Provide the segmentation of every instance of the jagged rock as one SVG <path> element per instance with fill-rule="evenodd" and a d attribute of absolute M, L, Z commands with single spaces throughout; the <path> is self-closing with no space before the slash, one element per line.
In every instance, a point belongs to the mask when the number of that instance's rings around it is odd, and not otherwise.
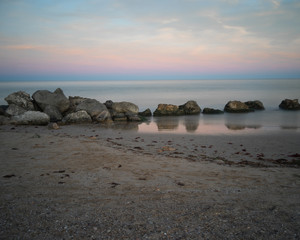
<path fill-rule="evenodd" d="M 107 100 L 104 104 L 106 105 L 107 109 L 112 109 L 113 101 L 109 100 Z"/>
<path fill-rule="evenodd" d="M 230 101 L 225 105 L 224 110 L 225 111 L 231 113 L 245 113 L 253 111 L 254 110 L 249 109 L 249 108 L 245 103 L 238 101 Z"/>
<path fill-rule="evenodd" d="M 55 106 L 61 112 L 59 113 L 63 113 L 65 112 L 69 109 L 70 105 L 70 102 L 68 98 L 67 99 L 63 92 L 60 88 L 57 88 L 53 93 L 47 90 L 39 90 L 35 92 L 32 96 L 33 99 L 40 108 L 44 111 L 47 105 Z"/>
<path fill-rule="evenodd" d="M 175 105 L 169 104 L 159 104 L 156 110 L 154 111 L 153 116 L 172 116 L 183 115 L 183 111 L 179 111 L 179 107 Z"/>
<path fill-rule="evenodd" d="M 150 109 L 148 107 L 145 111 L 141 112 L 140 111 L 138 115 L 145 117 L 149 117 L 152 116 L 152 113 Z"/>
<path fill-rule="evenodd" d="M 50 117 L 45 113 L 37 111 L 29 111 L 17 116 L 13 116 L 11 119 L 11 123 L 19 125 L 47 125 L 50 121 Z"/>
<path fill-rule="evenodd" d="M 53 122 L 61 121 L 63 117 L 59 110 L 58 109 L 58 108 L 52 105 L 47 105 L 44 110 L 43 112 L 47 114 L 50 118 L 50 121 Z"/>
<path fill-rule="evenodd" d="M 116 102 L 112 103 L 112 107 L 111 107 L 114 112 L 121 113 L 126 113 L 130 112 L 131 113 L 138 114 L 139 110 L 138 106 L 132 103 L 123 101 L 124 102 Z"/>
<path fill-rule="evenodd" d="M 86 111 L 82 110 L 79 111 L 74 113 L 71 113 L 65 116 L 62 121 L 67 124 L 78 123 L 91 123 L 92 121 L 91 117 Z"/>
<path fill-rule="evenodd" d="M 204 108 L 202 113 L 205 114 L 223 114 L 224 112 L 222 110 L 210 108 Z"/>
<path fill-rule="evenodd" d="M 76 111 L 84 110 L 85 111 L 95 120 L 100 122 L 110 119 L 110 114 L 106 106 L 98 101 L 94 99 L 86 99 L 80 103 L 76 108 Z"/>
<path fill-rule="evenodd" d="M 26 110 L 34 110 L 34 106 L 29 94 L 23 91 L 17 91 L 19 92 L 15 92 L 9 95 L 5 98 L 6 102 L 10 105 L 13 104 L 18 106 Z"/>
<path fill-rule="evenodd" d="M 263 103 L 261 101 L 257 100 L 253 101 L 248 101 L 244 103 L 250 108 L 248 109 L 255 110 L 263 110 L 265 109 Z"/>
<path fill-rule="evenodd" d="M 286 110 L 300 110 L 300 105 L 298 101 L 298 99 L 290 100 L 292 99 L 286 99 L 284 100 L 280 103 L 279 108 Z"/>
<path fill-rule="evenodd" d="M 19 106 L 14 104 L 10 104 L 7 109 L 6 108 L 5 114 L 9 116 L 15 116 L 20 115 L 26 112 L 27 111 L 23 108 Z"/>
<path fill-rule="evenodd" d="M 189 101 L 183 105 L 180 105 L 179 107 L 179 111 L 183 110 L 184 114 L 187 115 L 193 115 L 200 114 L 201 110 L 201 109 L 197 103 L 196 101 Z"/>

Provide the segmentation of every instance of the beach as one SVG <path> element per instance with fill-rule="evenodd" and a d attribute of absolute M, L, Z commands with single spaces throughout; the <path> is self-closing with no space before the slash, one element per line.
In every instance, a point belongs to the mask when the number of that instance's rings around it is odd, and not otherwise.
<path fill-rule="evenodd" d="M 0 127 L 1 168 L 0 201 L 1 205 L 0 218 L 0 239 L 300 239 L 300 197 L 299 148 L 300 136 L 297 131 L 263 132 L 256 134 L 219 134 L 213 135 L 197 134 L 150 134 L 132 130 L 132 125 L 107 127 L 98 124 L 61 126 L 58 130 L 50 129 L 46 126 L 22 126 L 4 125 Z"/>

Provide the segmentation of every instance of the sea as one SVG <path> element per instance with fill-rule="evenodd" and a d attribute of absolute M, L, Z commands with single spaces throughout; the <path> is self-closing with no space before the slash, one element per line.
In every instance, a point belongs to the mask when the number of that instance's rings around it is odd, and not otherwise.
<path fill-rule="evenodd" d="M 292 99 L 300 99 L 300 79 L 256 79 L 254 80 L 178 80 L 116 81 L 112 80 L 90 81 L 64 81 L 0 82 L 0 105 L 6 105 L 4 98 L 12 92 L 20 91 L 24 91 L 32 95 L 36 90 L 46 90 L 53 91 L 57 88 L 61 88 L 64 92 L 66 96 L 77 96 L 93 98 L 103 103 L 108 100 L 117 101 L 126 101 L 134 103 L 139 107 L 140 111 L 150 108 L 152 112 L 157 108 L 158 104 L 163 103 L 181 105 L 190 100 L 196 101 L 201 108 L 209 107 L 223 110 L 227 102 L 231 100 L 247 101 L 252 100 L 260 100 L 265 106 L 266 110 L 240 114 L 226 113 L 219 115 L 206 115 L 171 117 L 151 117 L 145 122 L 139 124 L 133 128 L 138 131 L 148 133 L 204 134 L 255 134 L 263 132 L 293 132 L 300 133 L 300 111 L 286 111 L 282 110 L 278 107 L 282 100 L 287 98 Z"/>

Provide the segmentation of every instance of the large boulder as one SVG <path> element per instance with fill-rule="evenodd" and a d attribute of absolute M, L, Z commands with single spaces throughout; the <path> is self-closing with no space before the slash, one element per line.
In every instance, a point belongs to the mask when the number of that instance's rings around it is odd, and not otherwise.
<path fill-rule="evenodd" d="M 120 113 L 129 113 L 138 114 L 139 110 L 138 106 L 130 102 L 126 102 L 125 101 L 121 102 L 113 102 L 112 106 L 112 110 L 115 112 Z"/>
<path fill-rule="evenodd" d="M 50 117 L 50 121 L 53 122 L 61 121 L 63 117 L 61 113 L 58 109 L 58 108 L 52 105 L 47 105 L 44 110 L 44 114 L 45 113 Z"/>
<path fill-rule="evenodd" d="M 139 110 L 138 106 L 130 102 L 117 102 L 107 101 L 106 104 L 110 109 L 110 112 L 114 121 L 141 121 L 141 119 L 138 115 Z"/>
<path fill-rule="evenodd" d="M 50 120 L 50 117 L 45 113 L 37 111 L 29 111 L 17 116 L 13 116 L 11 119 L 11 123 L 19 125 L 45 125 L 49 124 Z"/>
<path fill-rule="evenodd" d="M 153 116 L 172 116 L 183 115 L 183 111 L 180 111 L 178 106 L 177 105 L 167 104 L 159 104 L 156 110 L 153 112 Z"/>
<path fill-rule="evenodd" d="M 22 108 L 26 110 L 34 110 L 34 106 L 29 94 L 23 91 L 17 91 L 19 92 L 15 92 L 9 95 L 5 98 L 6 102 L 10 105 L 13 104 Z"/>
<path fill-rule="evenodd" d="M 183 111 L 185 115 L 193 115 L 200 114 L 201 110 L 201 109 L 197 103 L 196 101 L 189 101 L 183 105 L 180 105 L 179 107 L 179 111 Z"/>
<path fill-rule="evenodd" d="M 240 101 L 230 101 L 225 105 L 224 110 L 225 111 L 231 113 L 245 113 L 253 111 L 254 110 L 252 110 L 244 103 Z"/>
<path fill-rule="evenodd" d="M 62 122 L 67 124 L 78 123 L 91 123 L 92 121 L 91 117 L 86 111 L 82 110 L 79 111 L 74 113 L 71 113 L 67 115 L 63 118 Z"/>
<path fill-rule="evenodd" d="M 86 99 L 77 105 L 76 110 L 77 111 L 83 110 L 87 112 L 93 119 L 97 121 L 102 122 L 111 118 L 110 114 L 106 106 L 98 101 L 94 99 Z"/>
<path fill-rule="evenodd" d="M 27 111 L 23 108 L 19 106 L 14 104 L 10 104 L 7 109 L 6 108 L 5 114 L 9 116 L 15 116 L 20 115 L 26 112 Z"/>
<path fill-rule="evenodd" d="M 255 110 L 264 110 L 265 108 L 262 102 L 258 100 L 254 100 L 256 101 L 248 101 L 244 103 L 250 108 L 248 109 Z"/>
<path fill-rule="evenodd" d="M 205 114 L 223 114 L 224 112 L 222 110 L 211 108 L 204 108 L 202 113 Z"/>
<path fill-rule="evenodd" d="M 286 99 L 284 100 L 280 103 L 279 108 L 286 110 L 300 110 L 300 105 L 298 101 L 298 99 L 290 100 L 292 99 Z"/>
<path fill-rule="evenodd" d="M 88 98 L 84 98 L 79 96 L 73 96 L 75 97 L 69 96 L 70 105 L 69 109 L 66 114 L 76 112 L 76 107 L 87 99 Z"/>
<path fill-rule="evenodd" d="M 35 92 L 32 96 L 33 99 L 39 107 L 40 108 L 44 111 L 45 107 L 49 105 L 57 107 L 61 114 L 62 113 L 66 112 L 69 108 L 70 104 L 70 102 L 68 98 L 67 99 L 63 92 L 60 88 L 57 88 L 53 93 L 47 90 L 39 90 Z"/>

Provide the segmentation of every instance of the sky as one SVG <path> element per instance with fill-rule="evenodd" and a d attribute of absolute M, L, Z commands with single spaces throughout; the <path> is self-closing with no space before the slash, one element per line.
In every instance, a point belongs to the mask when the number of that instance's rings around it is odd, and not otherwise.
<path fill-rule="evenodd" d="M 0 81 L 45 80 L 107 80 L 196 79 L 231 79 L 276 78 L 300 78 L 300 0 L 294 0 L 150 0 L 10 0 L 0 0 Z"/>

